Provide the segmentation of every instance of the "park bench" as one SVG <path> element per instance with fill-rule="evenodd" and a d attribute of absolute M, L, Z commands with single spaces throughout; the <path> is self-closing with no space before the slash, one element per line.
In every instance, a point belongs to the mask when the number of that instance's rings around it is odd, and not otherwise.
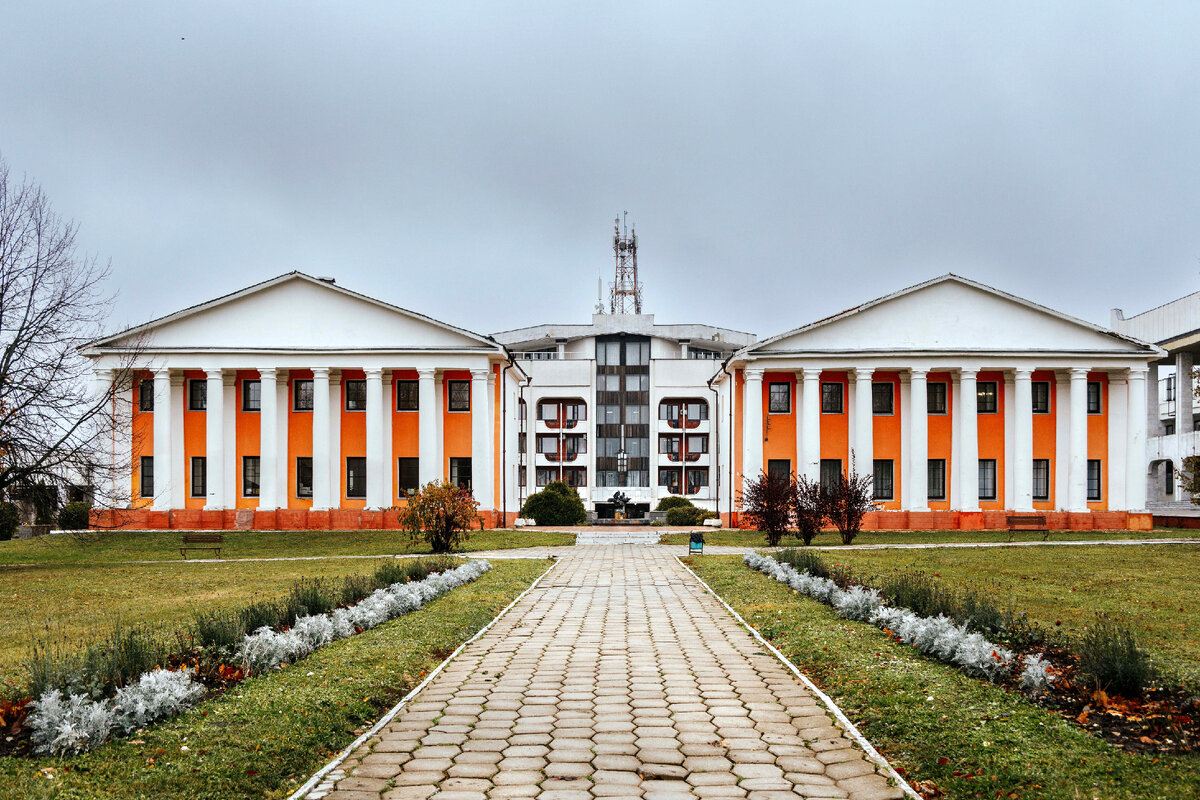
<path fill-rule="evenodd" d="M 221 548 L 223 541 L 223 533 L 184 533 L 180 549 L 181 555 L 186 561 L 188 551 L 195 550 L 208 550 L 216 552 L 216 557 L 220 559 Z"/>
<path fill-rule="evenodd" d="M 1013 534 L 1017 531 L 1040 531 L 1044 533 L 1043 541 L 1047 540 L 1049 532 L 1047 525 L 1047 516 L 1039 514 L 1026 514 L 1024 515 L 1007 515 L 1006 520 L 1010 543 L 1014 538 Z"/>

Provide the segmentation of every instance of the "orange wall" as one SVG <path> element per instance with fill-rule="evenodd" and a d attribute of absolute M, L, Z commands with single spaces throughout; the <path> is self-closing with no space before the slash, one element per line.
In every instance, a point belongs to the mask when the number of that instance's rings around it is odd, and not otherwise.
<path fill-rule="evenodd" d="M 399 504 L 399 473 L 397 459 L 404 457 L 419 457 L 419 414 L 432 412 L 420 408 L 416 411 L 396 411 L 398 391 L 396 383 L 401 380 L 418 380 L 418 373 L 414 370 L 397 370 L 393 372 L 392 395 L 392 476 L 392 505 Z"/>
<path fill-rule="evenodd" d="M 1108 509 L 1108 487 L 1109 483 L 1108 442 L 1109 387 L 1107 373 L 1095 372 L 1088 375 L 1087 381 L 1101 383 L 1101 414 L 1088 414 L 1087 423 L 1087 459 L 1092 460 L 1097 459 L 1101 460 L 1101 500 L 1097 502 L 1088 502 L 1088 509 L 1095 511 L 1103 511 Z"/>
<path fill-rule="evenodd" d="M 891 459 L 893 463 L 894 500 L 881 502 L 884 509 L 895 510 L 901 509 L 903 460 L 901 441 L 901 421 L 906 410 L 902 405 L 900 390 L 900 376 L 898 372 L 879 371 L 874 373 L 872 383 L 891 383 L 893 392 L 893 415 L 873 415 L 873 437 L 872 446 L 874 459 Z M 873 464 L 856 463 L 855 468 L 859 475 L 873 474 Z M 856 386 L 856 392 L 870 388 L 865 386 Z"/>
<path fill-rule="evenodd" d="M 796 473 L 798 465 L 796 446 L 797 405 L 796 378 L 795 372 L 766 372 L 763 379 L 761 403 L 764 426 L 763 461 L 760 469 L 765 473 L 768 461 L 774 459 L 785 459 L 789 461 L 791 471 Z M 769 413 L 769 384 L 783 382 L 789 384 L 790 412 L 773 414 Z"/>
<path fill-rule="evenodd" d="M 191 457 L 206 457 L 206 411 L 189 411 L 189 383 L 194 380 L 205 382 L 206 374 L 202 371 L 186 371 L 184 375 L 185 379 L 182 389 L 183 423 L 184 455 L 180 466 L 184 492 L 185 509 L 202 509 L 207 501 L 206 497 L 191 497 Z"/>
<path fill-rule="evenodd" d="M 996 459 L 996 501 L 980 501 L 980 510 L 1005 510 L 1005 427 L 1006 399 L 1004 391 L 1004 373 L 1000 371 L 980 371 L 977 378 L 978 382 L 994 381 L 997 385 L 997 412 L 994 414 L 978 413 L 978 458 L 983 459 Z"/>
<path fill-rule="evenodd" d="M 450 479 L 450 458 L 472 457 L 472 434 L 471 413 L 463 412 L 450 412 L 449 407 L 449 382 L 453 380 L 471 380 L 470 370 L 448 370 L 443 373 L 442 393 L 443 425 L 444 436 L 443 445 L 444 462 L 443 473 L 447 481 Z M 484 465 L 477 465 L 472 461 L 472 473 Z M 472 397 L 472 414 L 474 411 L 474 397 Z"/>
<path fill-rule="evenodd" d="M 1033 414 L 1033 459 L 1046 459 L 1050 460 L 1049 499 L 1044 501 L 1035 500 L 1032 505 L 1037 510 L 1046 510 L 1051 511 L 1056 509 L 1056 476 L 1058 472 L 1058 465 L 1056 459 L 1056 449 L 1058 401 L 1054 371 L 1035 371 L 1032 376 L 1032 382 L 1049 382 L 1050 414 Z"/>
<path fill-rule="evenodd" d="M 138 410 L 140 399 L 140 380 L 152 380 L 152 374 L 147 372 L 137 376 L 134 382 L 133 392 L 131 460 L 132 465 L 131 488 L 131 504 L 135 509 L 152 505 L 153 498 L 140 498 L 140 483 L 141 479 L 140 460 L 142 456 L 153 457 L 153 412 L 142 412 Z"/>
<path fill-rule="evenodd" d="M 954 471 L 952 461 L 953 439 L 953 399 L 954 377 L 949 373 L 930 372 L 927 377 L 927 383 L 947 383 L 946 400 L 947 413 L 943 415 L 928 415 L 928 459 L 944 459 L 946 463 L 945 480 L 946 500 L 931 500 L 928 504 L 932 510 L 949 510 Z M 913 402 L 927 402 L 927 398 L 914 398 Z"/>
<path fill-rule="evenodd" d="M 287 508 L 307 509 L 312 507 L 313 499 L 296 497 L 297 476 L 296 471 L 296 458 L 301 457 L 312 457 L 313 451 L 312 429 L 313 425 L 313 412 L 309 411 L 294 412 L 295 380 L 313 380 L 312 370 L 297 370 L 289 372 L 286 412 L 288 416 L 287 421 Z"/>
<path fill-rule="evenodd" d="M 822 371 L 820 378 L 820 384 L 840 382 L 843 386 L 843 409 L 841 414 L 820 414 L 820 459 L 841 459 L 843 472 L 850 468 L 849 457 L 849 431 L 848 418 L 849 398 L 847 373 L 843 371 Z M 857 470 L 863 474 L 868 474 L 861 465 L 856 465 Z"/>
<path fill-rule="evenodd" d="M 340 460 L 335 466 L 340 475 L 340 500 L 341 508 L 350 509 L 361 509 L 366 507 L 366 498 L 347 498 L 347 478 L 346 459 L 352 457 L 366 457 L 366 411 L 346 411 L 346 380 L 365 380 L 365 372 L 361 370 L 349 370 L 343 369 L 341 375 L 339 408 L 335 413 L 341 413 L 340 430 Z"/>
<path fill-rule="evenodd" d="M 236 424 L 235 455 L 235 486 L 236 508 L 258 508 L 258 498 L 243 498 L 243 456 L 260 456 L 260 412 L 247 412 L 242 410 L 243 385 L 244 380 L 256 380 L 260 377 L 256 370 L 239 370 L 236 374 L 234 403 Z M 266 465 L 260 464 L 260 485 L 262 471 L 266 469 Z"/>

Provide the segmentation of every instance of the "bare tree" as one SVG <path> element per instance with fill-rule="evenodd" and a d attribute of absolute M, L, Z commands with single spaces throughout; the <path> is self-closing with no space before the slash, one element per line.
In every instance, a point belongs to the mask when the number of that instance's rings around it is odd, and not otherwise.
<path fill-rule="evenodd" d="M 794 478 L 790 475 L 774 475 L 760 472 L 759 478 L 748 481 L 739 498 L 743 506 L 742 516 L 758 530 L 765 533 L 769 546 L 777 546 L 787 532 L 791 520 L 794 494 Z"/>
<path fill-rule="evenodd" d="M 92 256 L 76 253 L 76 223 L 62 220 L 53 210 L 41 187 L 27 178 L 12 179 L 7 163 L 0 157 L 0 494 L 9 499 L 46 492 L 39 488 L 78 485 L 118 485 L 122 467 L 128 472 L 129 464 L 115 464 L 111 454 L 118 414 L 116 404 L 119 391 L 130 387 L 130 355 L 99 390 L 87 359 L 79 351 L 80 345 L 98 336 L 108 316 L 112 298 L 101 291 L 110 269 Z"/>
<path fill-rule="evenodd" d="M 801 475 L 793 484 L 793 513 L 797 527 L 797 537 L 801 539 L 804 545 L 808 546 L 828 519 L 831 509 L 830 497 L 822 488 L 819 482 L 813 481 Z"/>
<path fill-rule="evenodd" d="M 843 544 L 849 545 L 859 532 L 866 512 L 875 511 L 876 505 L 873 499 L 873 488 L 874 480 L 872 475 L 858 475 L 852 471 L 848 476 L 840 473 L 830 486 L 826 487 L 828 518 L 839 531 Z"/>

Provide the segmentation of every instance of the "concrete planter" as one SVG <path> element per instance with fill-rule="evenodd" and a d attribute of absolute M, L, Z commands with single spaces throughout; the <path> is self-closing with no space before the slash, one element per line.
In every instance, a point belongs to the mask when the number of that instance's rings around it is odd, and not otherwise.
<path fill-rule="evenodd" d="M 40 536 L 48 535 L 51 529 L 51 525 L 27 524 L 23 524 L 18 527 L 17 539 L 29 539 Z"/>

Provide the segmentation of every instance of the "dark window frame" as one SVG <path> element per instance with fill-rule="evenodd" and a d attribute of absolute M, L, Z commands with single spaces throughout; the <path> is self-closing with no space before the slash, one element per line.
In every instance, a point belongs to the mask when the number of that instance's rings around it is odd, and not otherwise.
<path fill-rule="evenodd" d="M 192 456 L 190 459 L 190 496 L 193 498 L 207 498 L 207 473 L 206 456 Z M 197 478 L 199 478 L 199 487 L 197 487 Z"/>
<path fill-rule="evenodd" d="M 998 414 L 1000 408 L 999 391 L 999 381 L 978 381 L 976 385 L 976 414 Z M 985 387 L 990 387 L 990 399 L 989 393 Z M 985 398 L 989 398 L 986 402 L 985 403 Z"/>
<path fill-rule="evenodd" d="M 1087 497 L 1087 502 L 1101 502 L 1103 499 L 1103 461 L 1099 459 L 1088 459 L 1086 471 Z M 1096 474 L 1093 476 L 1093 469 Z"/>
<path fill-rule="evenodd" d="M 473 491 L 472 461 L 471 457 L 450 457 L 450 473 L 448 478 L 453 485 Z M 466 474 L 466 481 L 463 480 L 464 467 Z"/>
<path fill-rule="evenodd" d="M 314 487 L 313 458 L 310 456 L 298 456 L 296 459 L 296 477 L 295 494 L 297 498 L 310 499 L 314 496 Z M 303 480 L 305 471 L 307 471 L 307 493 L 304 489 L 305 484 Z"/>
<path fill-rule="evenodd" d="M 949 398 L 950 394 L 949 383 L 945 381 L 930 381 L 926 383 L 927 391 L 927 415 L 943 416 L 949 414 Z"/>
<path fill-rule="evenodd" d="M 1051 384 L 1049 381 L 1031 381 L 1031 405 L 1033 414 L 1050 414 L 1052 409 Z M 1044 389 L 1044 397 L 1039 398 L 1039 386 Z M 1044 399 L 1044 403 L 1038 402 Z"/>
<path fill-rule="evenodd" d="M 141 413 L 153 413 L 154 409 L 154 381 L 151 379 L 141 379 L 138 384 L 138 411 Z"/>
<path fill-rule="evenodd" d="M 241 391 L 241 411 L 249 413 L 257 413 L 261 411 L 261 399 L 262 395 L 260 379 L 251 379 L 247 378 L 242 380 Z"/>
<path fill-rule="evenodd" d="M 1100 415 L 1104 413 L 1103 408 L 1103 395 L 1102 382 L 1098 381 L 1087 381 L 1086 396 L 1087 414 L 1092 415 Z"/>
<path fill-rule="evenodd" d="M 890 381 L 871 382 L 872 400 L 872 416 L 895 416 L 895 384 Z M 886 404 L 882 402 L 885 398 L 883 392 L 886 388 Z"/>
<path fill-rule="evenodd" d="M 419 463 L 419 457 L 397 457 L 397 491 L 398 497 L 403 498 L 409 496 L 410 491 L 415 492 L 420 490 Z M 410 482 L 405 480 L 405 476 L 407 470 L 411 475 L 411 485 L 405 485 Z"/>
<path fill-rule="evenodd" d="M 710 484 L 709 468 L 705 467 L 689 467 L 685 469 L 684 486 L 687 494 L 696 494 L 702 489 L 708 488 Z M 703 483 L 693 483 L 692 477 L 702 475 L 704 479 Z"/>
<path fill-rule="evenodd" d="M 471 380 L 450 380 L 446 381 L 447 387 L 447 410 L 452 413 L 459 413 L 470 412 L 471 408 Z M 465 392 L 465 408 L 463 405 L 463 395 L 456 396 L 456 392 Z"/>
<path fill-rule="evenodd" d="M 188 411 L 205 411 L 207 408 L 207 379 L 188 379 Z"/>
<path fill-rule="evenodd" d="M 927 500 L 943 501 L 947 499 L 946 472 L 946 459 L 927 459 Z"/>
<path fill-rule="evenodd" d="M 343 379 L 343 392 L 344 398 L 343 409 L 347 412 L 365 412 L 367 408 L 367 379 Z"/>
<path fill-rule="evenodd" d="M 768 387 L 768 414 L 791 414 L 791 384 L 788 382 L 769 382 Z"/>
<path fill-rule="evenodd" d="M 1032 484 L 1032 500 L 1037 501 L 1049 501 L 1050 497 L 1051 478 L 1050 459 L 1032 459 L 1032 474 L 1031 478 Z M 1043 479 L 1044 491 L 1039 493 L 1039 471 L 1043 472 Z"/>
<path fill-rule="evenodd" d="M 821 414 L 839 415 L 845 413 L 845 404 L 844 400 L 845 390 L 844 384 L 836 381 L 820 383 L 821 401 Z M 836 386 L 836 392 L 831 391 Z"/>
<path fill-rule="evenodd" d="M 833 480 L 835 476 L 840 479 L 843 475 L 841 459 L 820 459 L 819 468 L 819 483 L 823 491 L 828 492 L 833 488 L 828 485 Z"/>
<path fill-rule="evenodd" d="M 292 388 L 293 400 L 292 411 L 303 413 L 313 412 L 315 407 L 315 383 L 314 379 L 294 379 Z M 301 388 L 302 384 L 307 386 L 307 406 L 302 401 L 306 393 Z"/>
<path fill-rule="evenodd" d="M 419 412 L 420 408 L 419 389 L 420 381 L 412 379 L 400 379 L 395 382 L 396 412 Z"/>
<path fill-rule="evenodd" d="M 1164 470 L 1165 482 L 1164 491 L 1165 495 L 1173 496 L 1175 481 L 1173 461 L 1166 461 Z"/>
<path fill-rule="evenodd" d="M 143 498 L 154 498 L 154 456 L 141 456 L 139 464 L 139 496 Z"/>
<path fill-rule="evenodd" d="M 766 473 L 769 477 L 777 475 L 781 477 L 790 478 L 792 472 L 791 459 L 769 459 L 767 463 L 767 469 Z"/>
<path fill-rule="evenodd" d="M 997 459 L 979 459 L 978 474 L 978 499 L 981 501 L 996 501 L 998 497 L 998 485 L 999 477 L 997 473 Z M 990 494 L 985 494 L 985 465 L 990 465 Z"/>
<path fill-rule="evenodd" d="M 873 492 L 872 499 L 878 501 L 895 501 L 895 483 L 894 459 L 873 459 Z M 886 465 L 885 475 L 881 475 L 881 468 Z M 881 476 L 884 480 L 887 486 L 881 486 Z M 886 493 L 882 490 L 886 489 Z"/>
<path fill-rule="evenodd" d="M 261 494 L 261 456 L 242 456 L 242 498 L 259 498 Z M 256 480 L 251 483 L 251 473 Z"/>
<path fill-rule="evenodd" d="M 365 457 L 345 457 L 345 495 L 347 499 L 365 499 L 367 495 L 367 465 Z"/>

